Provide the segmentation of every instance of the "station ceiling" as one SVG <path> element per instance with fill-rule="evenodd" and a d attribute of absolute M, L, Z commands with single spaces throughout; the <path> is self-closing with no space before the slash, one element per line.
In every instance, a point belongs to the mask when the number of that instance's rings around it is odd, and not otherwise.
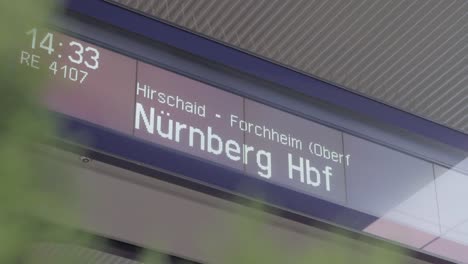
<path fill-rule="evenodd" d="M 271 0 L 110 0 L 150 16 L 309 75 L 313 76 L 365 96 L 468 134 L 468 1 L 462 0 Z"/>

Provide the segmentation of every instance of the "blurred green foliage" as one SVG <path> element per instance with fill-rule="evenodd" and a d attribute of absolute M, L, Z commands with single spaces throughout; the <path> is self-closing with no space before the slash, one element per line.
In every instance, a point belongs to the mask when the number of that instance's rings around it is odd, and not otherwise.
<path fill-rule="evenodd" d="M 19 65 L 20 48 L 25 39 L 25 32 L 31 28 L 44 26 L 52 13 L 58 8 L 52 0 L 15 0 L 15 1 L 0 1 L 0 56 L 2 63 L 0 70 L 0 100 L 1 104 L 0 113 L 0 175 L 1 179 L 0 190 L 0 263 L 16 263 L 27 258 L 27 252 L 35 242 L 42 239 L 63 238 L 67 237 L 71 234 L 55 228 L 45 223 L 44 217 L 70 217 L 71 213 L 65 205 L 64 201 L 72 195 L 63 193 L 59 188 L 44 188 L 44 176 L 60 172 L 46 165 L 35 150 L 38 143 L 51 136 L 53 132 L 53 123 L 40 104 L 40 94 L 46 80 L 45 73 L 40 70 L 32 70 Z M 55 185 L 54 181 L 46 184 Z"/>
<path fill-rule="evenodd" d="M 206 246 L 206 250 L 218 252 L 219 258 L 224 260 L 222 264 L 255 264 L 259 263 L 278 264 L 290 263 L 295 264 L 347 264 L 351 263 L 368 264 L 398 264 L 405 263 L 405 252 L 394 246 L 383 243 L 370 244 L 366 242 L 350 238 L 351 232 L 346 232 L 337 228 L 333 230 L 326 231 L 311 227 L 304 226 L 296 230 L 301 224 L 293 228 L 284 222 L 273 219 L 280 217 L 269 215 L 260 203 L 254 203 L 240 209 L 232 219 L 215 227 L 208 227 L 215 232 L 200 238 Z M 271 226 L 283 226 L 282 229 L 292 233 L 299 232 L 294 236 L 283 237 Z M 229 241 L 220 241 L 217 232 L 223 232 L 229 236 Z M 303 238 L 299 241 L 291 241 L 291 237 Z"/>

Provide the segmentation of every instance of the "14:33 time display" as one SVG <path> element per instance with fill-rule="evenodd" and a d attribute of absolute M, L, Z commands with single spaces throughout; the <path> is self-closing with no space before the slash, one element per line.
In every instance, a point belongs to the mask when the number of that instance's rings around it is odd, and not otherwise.
<path fill-rule="evenodd" d="M 83 83 L 86 79 L 90 72 L 99 69 L 100 63 L 100 53 L 98 49 L 74 39 L 65 36 L 59 33 L 47 32 L 40 32 L 37 28 L 33 28 L 25 32 L 31 39 L 30 45 L 31 51 L 21 51 L 20 63 L 28 66 L 32 68 L 39 69 L 46 65 L 53 75 L 60 76 L 67 80 L 75 82 Z M 60 40 L 55 40 L 58 34 Z M 49 57 L 44 60 L 44 56 Z"/>

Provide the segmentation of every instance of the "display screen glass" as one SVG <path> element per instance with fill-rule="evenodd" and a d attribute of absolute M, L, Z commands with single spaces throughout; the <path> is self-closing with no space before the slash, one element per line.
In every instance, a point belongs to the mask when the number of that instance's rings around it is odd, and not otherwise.
<path fill-rule="evenodd" d="M 448 243 L 468 244 L 468 237 L 456 232 L 457 228 L 467 228 L 462 222 L 468 218 L 467 213 L 450 211 L 450 203 L 459 203 L 458 194 L 468 199 L 462 187 L 468 190 L 467 177 L 464 173 L 447 172 L 440 166 L 371 142 L 255 101 L 151 64 L 118 53 L 82 40 L 49 30 L 33 28 L 25 31 L 26 43 L 18 52 L 18 64 L 33 71 L 40 70 L 46 71 L 49 77 L 48 88 L 43 99 L 46 106 L 51 110 L 89 122 L 146 142 L 162 146 L 215 163 L 266 182 L 350 208 L 377 217 L 377 221 L 367 227 L 365 231 L 418 248 L 426 247 L 435 252 Z M 456 180 L 460 184 L 454 189 L 447 185 Z"/>
<path fill-rule="evenodd" d="M 19 52 L 19 64 L 32 70 L 45 69 L 50 77 L 44 100 L 47 107 L 54 111 L 68 115 L 160 145 L 215 162 L 257 178 L 301 192 L 330 200 L 342 204 L 346 203 L 344 169 L 352 163 L 351 155 L 344 152 L 341 132 L 259 103 L 170 71 L 120 54 L 61 33 L 33 28 L 25 33 L 31 42 Z"/>

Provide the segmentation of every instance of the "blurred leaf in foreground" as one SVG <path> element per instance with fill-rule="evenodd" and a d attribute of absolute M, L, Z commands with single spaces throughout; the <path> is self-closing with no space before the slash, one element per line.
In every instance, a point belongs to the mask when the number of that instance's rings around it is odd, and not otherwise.
<path fill-rule="evenodd" d="M 34 151 L 35 146 L 45 138 L 50 136 L 53 131 L 53 123 L 45 111 L 40 105 L 41 88 L 46 80 L 44 71 L 19 66 L 20 47 L 24 45 L 26 36 L 25 32 L 34 27 L 44 27 L 47 20 L 55 9 L 55 1 L 49 0 L 16 0 L 16 1 L 0 1 L 0 56 L 2 63 L 0 70 L 0 168 L 0 263 L 17 263 L 19 259 L 25 259 L 29 248 L 38 240 L 65 236 L 63 232 L 56 229 L 51 225 L 45 224 L 41 216 L 54 217 L 62 217 L 68 213 L 63 201 L 68 197 L 62 192 L 45 191 L 43 187 L 45 176 L 59 172 L 53 168 L 46 166 L 38 153 Z"/>
<path fill-rule="evenodd" d="M 271 264 L 282 264 L 286 263 L 297 264 L 310 264 L 315 263 L 324 264 L 346 264 L 350 263 L 371 264 L 379 263 L 386 264 L 398 264 L 405 263 L 404 253 L 396 247 L 390 247 L 384 243 L 374 244 L 349 238 L 349 234 L 343 233 L 338 229 L 331 231 L 326 231 L 304 226 L 298 229 L 278 220 L 276 216 L 270 217 L 268 213 L 262 213 L 261 203 L 257 203 L 252 206 L 242 207 L 236 215 L 226 222 L 220 222 L 219 226 L 206 227 L 206 230 L 217 230 L 217 232 L 206 234 L 201 240 L 205 245 L 207 251 L 218 252 L 217 258 L 222 260 L 224 264 L 233 264 L 237 263 L 250 264 L 266 263 Z"/>

